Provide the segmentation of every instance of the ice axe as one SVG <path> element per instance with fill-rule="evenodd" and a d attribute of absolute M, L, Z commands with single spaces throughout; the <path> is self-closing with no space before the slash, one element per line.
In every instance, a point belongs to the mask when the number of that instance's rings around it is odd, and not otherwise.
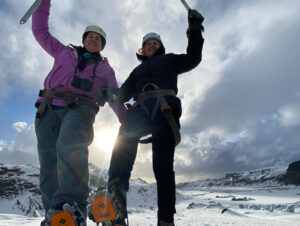
<path fill-rule="evenodd" d="M 201 24 L 201 28 L 200 26 L 201 31 L 204 31 L 204 26 L 203 28 L 202 24 L 204 20 L 204 18 L 197 10 L 191 9 L 191 8 L 186 2 L 185 0 L 180 0 L 188 12 L 188 16 L 190 20 L 190 18 L 194 18 L 197 19 Z"/>
<path fill-rule="evenodd" d="M 42 2 L 44 0 L 35 0 L 33 4 L 31 6 L 26 12 L 22 18 L 21 17 L 20 24 L 25 24 L 29 18 L 38 7 Z"/>
<path fill-rule="evenodd" d="M 194 12 L 192 13 L 194 17 L 196 17 L 200 22 L 201 20 L 201 24 L 204 20 L 204 18 L 200 13 L 196 13 Z M 187 10 L 188 12 L 192 11 L 196 11 L 194 10 L 192 10 L 189 6 L 185 0 L 181 0 L 182 3 Z"/>
<path fill-rule="evenodd" d="M 185 0 L 181 0 L 182 3 L 187 10 L 187 11 L 191 10 L 191 9 Z"/>

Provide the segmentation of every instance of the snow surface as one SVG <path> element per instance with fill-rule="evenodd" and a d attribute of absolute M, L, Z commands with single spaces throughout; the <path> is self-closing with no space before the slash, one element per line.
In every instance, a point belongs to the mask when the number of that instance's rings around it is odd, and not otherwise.
<path fill-rule="evenodd" d="M 177 199 L 175 221 L 176 226 L 221 226 L 225 225 L 244 226 L 257 226 L 261 225 L 280 226 L 300 226 L 300 191 L 299 186 L 283 185 L 278 182 L 277 178 L 285 172 L 286 167 L 281 168 L 271 168 L 237 174 L 232 177 L 227 177 L 219 179 L 207 180 L 178 184 L 177 187 Z M 156 200 L 156 188 L 155 184 L 148 184 L 140 179 L 132 179 L 128 198 L 129 226 L 137 225 L 156 226 L 156 213 L 157 209 Z M 23 216 L 16 210 L 11 209 L 9 205 L 9 200 L 1 200 L 0 211 L 0 226 L 22 225 L 27 226 L 39 226 L 43 216 L 35 217 Z M 102 181 L 106 180 L 105 170 L 97 169 L 96 167 L 90 166 L 91 177 L 96 181 L 101 182 L 101 180 L 95 179 L 97 175 L 101 175 Z M 91 221 L 88 221 L 88 226 L 97 225 Z M 24 193 L 18 198 L 26 197 L 26 193 Z M 92 187 L 98 186 L 92 183 Z M 223 209 L 227 210 L 222 214 Z M 42 215 L 42 212 L 35 211 Z"/>

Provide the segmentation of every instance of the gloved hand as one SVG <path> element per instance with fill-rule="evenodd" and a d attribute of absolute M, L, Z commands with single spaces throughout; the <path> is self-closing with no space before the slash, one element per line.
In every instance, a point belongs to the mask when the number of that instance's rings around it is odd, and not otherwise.
<path fill-rule="evenodd" d="M 96 100 L 99 105 L 100 106 L 104 106 L 105 104 L 108 100 L 107 95 L 105 95 L 105 92 L 104 94 L 103 89 L 99 89 L 98 91 L 97 89 L 96 96 Z"/>
<path fill-rule="evenodd" d="M 108 102 L 114 103 L 118 103 L 119 101 L 119 88 L 107 88 L 107 89 L 102 92 L 104 92 L 104 96 L 106 96 L 108 100 Z"/>
<path fill-rule="evenodd" d="M 119 93 L 119 89 L 117 88 L 100 88 L 96 93 L 96 100 L 99 105 L 103 107 L 106 102 L 117 103 L 118 101 Z"/>
<path fill-rule="evenodd" d="M 204 28 L 202 24 L 204 20 L 204 18 L 198 11 L 193 9 L 194 10 L 189 10 L 188 12 L 188 16 L 189 30 L 201 30 L 203 33 L 204 29 Z"/>

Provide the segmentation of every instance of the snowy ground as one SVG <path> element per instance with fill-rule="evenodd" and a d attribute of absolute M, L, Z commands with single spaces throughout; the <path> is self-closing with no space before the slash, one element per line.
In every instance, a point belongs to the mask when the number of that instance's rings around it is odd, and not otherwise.
<path fill-rule="evenodd" d="M 236 186 L 232 187 L 226 186 L 214 187 L 205 187 L 192 184 L 188 184 L 177 188 L 177 213 L 175 217 L 177 226 L 221 226 L 225 225 L 246 226 L 256 226 L 260 225 L 269 226 L 300 226 L 300 191 L 299 187 L 291 186 Z M 134 186 L 128 196 L 129 208 L 129 224 L 138 226 L 142 225 L 151 226 L 156 226 L 156 202 L 153 196 L 155 193 L 155 185 L 143 185 L 142 183 L 138 186 Z M 19 215 L 5 214 L 0 214 L 0 226 L 24 225 L 25 226 L 38 226 L 42 218 L 32 218 Z M 97 225 L 89 221 L 88 226 Z M 223 214 L 221 213 L 224 208 L 229 208 Z"/>

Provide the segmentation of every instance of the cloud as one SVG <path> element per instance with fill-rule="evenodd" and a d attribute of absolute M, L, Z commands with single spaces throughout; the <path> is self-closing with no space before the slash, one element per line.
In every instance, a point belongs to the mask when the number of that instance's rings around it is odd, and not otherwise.
<path fill-rule="evenodd" d="M 36 146 L 37 142 L 36 141 L 36 137 L 34 129 L 34 125 L 27 125 L 27 123 L 19 122 L 17 122 L 13 124 L 14 128 L 17 129 L 18 133 L 16 138 L 9 148 L 9 150 L 13 151 L 17 151 L 26 152 L 32 154 L 37 154 L 37 150 Z"/>
<path fill-rule="evenodd" d="M 296 1 L 288 1 L 286 5 L 277 4 L 271 5 L 265 1 L 245 5 L 239 4 L 222 12 L 219 19 L 211 20 L 204 36 L 206 37 L 202 62 L 199 68 L 179 80 L 183 106 L 182 128 L 183 140 L 177 151 L 176 166 L 178 174 L 191 175 L 197 177 L 213 174 L 222 174 L 226 172 L 242 170 L 287 163 L 299 159 L 299 148 L 300 144 L 296 136 L 299 132 L 298 119 L 299 90 L 298 86 L 300 69 L 297 60 L 300 56 L 300 51 L 297 39 L 300 33 L 297 23 L 299 16 L 296 12 L 300 4 L 291 5 Z M 240 138 L 238 134 L 248 134 Z M 233 136 L 235 141 L 228 142 Z M 267 6 L 269 12 L 264 12 Z M 288 129 L 282 126 L 294 127 Z M 283 26 L 277 26 L 279 22 Z"/>
<path fill-rule="evenodd" d="M 13 123 L 12 127 L 14 128 L 19 132 L 20 132 L 25 129 L 28 128 L 27 125 L 27 123 L 25 122 L 16 122 L 14 123 Z"/>
<path fill-rule="evenodd" d="M 21 10 L 18 9 L 24 3 L 14 3 L 5 1 L 3 7 L 6 8 L 14 7 L 18 14 L 13 14 L 6 11 L 0 11 L 0 18 L 5 18 L 1 24 L 0 34 L 3 41 L 0 44 L 1 51 L 0 54 L 0 77 L 1 81 L 0 88 L 0 101 L 6 98 L 16 90 L 20 91 L 27 95 L 37 91 L 35 90 L 42 85 L 43 77 L 41 72 L 49 70 L 49 60 L 46 54 L 36 50 L 38 46 L 35 41 L 27 24 L 22 26 L 19 24 L 17 15 L 21 14 Z M 21 4 L 18 6 L 14 4 Z"/>
<path fill-rule="evenodd" d="M 0 140 L 0 151 L 3 151 L 5 147 L 5 141 L 4 140 Z"/>
<path fill-rule="evenodd" d="M 297 75 L 300 69 L 296 61 L 299 57 L 300 53 L 299 45 L 291 45 L 291 43 L 297 43 L 296 37 L 300 34 L 297 24 L 298 18 L 292 12 L 290 17 L 280 17 L 282 26 L 275 26 L 279 22 L 274 21 L 275 24 L 270 24 L 262 29 L 256 36 L 244 37 L 247 39 L 258 39 L 254 47 L 244 47 L 244 39 L 240 37 L 235 39 L 238 43 L 228 45 L 227 36 L 225 33 L 221 39 L 225 46 L 230 46 L 231 53 L 229 58 L 224 57 L 223 53 L 219 54 L 219 59 L 225 63 L 215 67 L 221 67 L 221 71 L 211 88 L 197 101 L 197 96 L 190 100 L 188 98 L 188 107 L 186 116 L 188 116 L 186 127 L 198 129 L 200 128 L 205 129 L 215 125 L 231 132 L 235 132 L 248 124 L 259 122 L 263 117 L 277 110 L 288 101 L 292 99 L 300 99 L 295 95 L 298 91 L 297 85 L 300 79 Z M 245 20 L 245 18 L 237 18 L 239 22 Z M 205 45 L 210 45 L 209 38 Z M 253 27 L 252 32 L 258 29 Z M 239 33 L 241 31 L 231 28 Z M 194 121 L 198 121 L 199 127 Z M 253 22 L 253 26 L 258 23 Z M 230 27 L 231 23 L 226 25 Z M 248 11 L 245 7 L 244 11 Z"/>
<path fill-rule="evenodd" d="M 37 151 L 36 144 L 36 140 L 34 132 L 34 125 L 29 125 L 25 122 L 16 122 L 11 126 L 16 129 L 18 133 L 16 138 L 13 142 L 9 143 L 4 140 L 0 140 L 0 162 L 4 163 L 13 164 L 39 164 Z"/>
<path fill-rule="evenodd" d="M 205 131 L 194 135 L 184 136 L 183 143 L 176 151 L 175 169 L 179 176 L 185 176 L 189 175 L 192 178 L 199 178 L 204 177 L 209 178 L 219 176 L 224 176 L 225 173 L 238 172 L 272 166 L 282 166 L 294 161 L 300 159 L 300 151 L 299 153 L 300 142 L 298 136 L 300 128 L 295 127 L 291 129 L 284 128 L 279 124 L 278 120 L 274 117 L 261 122 L 257 127 L 239 134 L 235 134 L 231 142 L 228 138 L 228 134 L 222 134 L 212 131 L 210 134 Z"/>
<path fill-rule="evenodd" d="M 34 154 L 30 153 L 28 153 L 21 151 L 17 151 L 4 150 L 0 151 L 0 162 L 3 163 L 16 165 L 25 164 L 30 164 L 39 165 L 38 156 Z"/>
<path fill-rule="evenodd" d="M 291 105 L 286 105 L 280 108 L 279 111 L 279 117 L 278 119 L 281 124 L 282 125 L 286 127 L 295 127 L 300 126 L 300 104 L 298 103 L 293 104 L 295 105 L 289 104 Z"/>

